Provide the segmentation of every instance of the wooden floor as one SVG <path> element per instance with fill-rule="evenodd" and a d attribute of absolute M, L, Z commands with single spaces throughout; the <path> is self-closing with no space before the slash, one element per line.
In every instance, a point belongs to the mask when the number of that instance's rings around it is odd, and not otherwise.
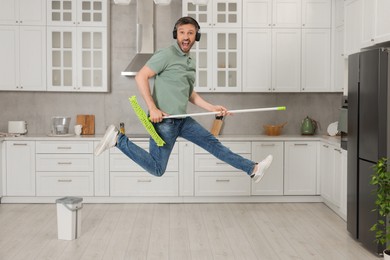
<path fill-rule="evenodd" d="M 256 204 L 84 204 L 82 211 L 82 230 L 80 239 L 69 241 L 57 241 L 56 204 L 0 204 L 0 259 L 73 259 L 176 259 L 180 260 L 191 259 L 298 259 L 357 260 L 380 259 L 364 249 L 350 237 L 346 229 L 346 223 L 322 203 L 260 203 Z"/>

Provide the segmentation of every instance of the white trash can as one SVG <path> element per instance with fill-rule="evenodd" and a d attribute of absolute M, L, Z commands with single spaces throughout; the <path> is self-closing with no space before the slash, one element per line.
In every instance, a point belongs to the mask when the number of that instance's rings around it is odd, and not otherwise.
<path fill-rule="evenodd" d="M 81 218 L 82 200 L 84 199 L 77 197 L 64 197 L 56 200 L 57 208 L 57 219 L 58 235 L 58 239 L 65 240 L 71 240 L 76 239 L 80 236 L 81 232 Z"/>

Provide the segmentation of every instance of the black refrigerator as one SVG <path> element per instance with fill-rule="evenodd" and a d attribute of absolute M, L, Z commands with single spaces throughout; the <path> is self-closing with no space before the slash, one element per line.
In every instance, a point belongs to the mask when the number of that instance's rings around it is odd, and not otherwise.
<path fill-rule="evenodd" d="M 390 86 L 389 67 L 389 56 L 390 48 L 384 47 L 376 47 L 348 56 L 348 161 L 347 204 L 347 228 L 351 235 L 360 242 L 369 250 L 374 253 L 381 253 L 384 248 L 375 242 L 375 232 L 370 231 L 371 226 L 378 220 L 379 216 L 377 211 L 372 211 L 375 207 L 375 193 L 376 187 L 370 184 L 370 179 L 374 170 L 373 167 L 380 158 L 387 157 L 390 150 L 389 142 L 390 132 L 389 134 L 390 126 L 389 111 L 390 107 L 389 90 Z"/>

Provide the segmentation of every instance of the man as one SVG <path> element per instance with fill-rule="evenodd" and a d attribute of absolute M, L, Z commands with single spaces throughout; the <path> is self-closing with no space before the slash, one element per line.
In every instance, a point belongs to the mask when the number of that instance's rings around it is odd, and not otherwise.
<path fill-rule="evenodd" d="M 175 119 L 163 119 L 164 115 L 185 114 L 187 109 L 188 101 L 208 111 L 220 112 L 222 116 L 230 114 L 224 106 L 210 104 L 202 98 L 193 90 L 196 70 L 195 62 L 189 54 L 194 42 L 200 40 L 200 27 L 196 20 L 190 17 L 182 17 L 176 23 L 173 30 L 173 37 L 177 42 L 169 47 L 156 52 L 139 72 L 135 79 L 139 90 L 148 107 L 150 118 L 157 132 L 167 144 L 159 148 L 151 138 L 149 152 L 137 146 L 121 133 L 112 125 L 108 128 L 103 138 L 95 150 L 95 154 L 99 155 L 105 150 L 115 146 L 151 174 L 157 176 L 162 176 L 165 172 L 168 160 L 177 138 L 182 137 L 196 144 L 209 152 L 221 160 L 247 173 L 257 184 L 260 180 L 272 162 L 272 155 L 267 156 L 263 161 L 256 163 L 230 151 L 227 147 L 223 146 L 212 134 L 190 117 Z M 155 78 L 153 95 L 150 91 L 149 78 Z"/>

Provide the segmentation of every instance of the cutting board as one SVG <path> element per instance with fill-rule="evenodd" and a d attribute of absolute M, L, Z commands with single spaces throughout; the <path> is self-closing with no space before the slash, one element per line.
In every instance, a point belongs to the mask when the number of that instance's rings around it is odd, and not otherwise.
<path fill-rule="evenodd" d="M 95 133 L 95 116 L 93 115 L 77 115 L 76 124 L 78 124 L 82 125 L 82 130 L 81 134 L 84 135 L 94 135 Z"/>

